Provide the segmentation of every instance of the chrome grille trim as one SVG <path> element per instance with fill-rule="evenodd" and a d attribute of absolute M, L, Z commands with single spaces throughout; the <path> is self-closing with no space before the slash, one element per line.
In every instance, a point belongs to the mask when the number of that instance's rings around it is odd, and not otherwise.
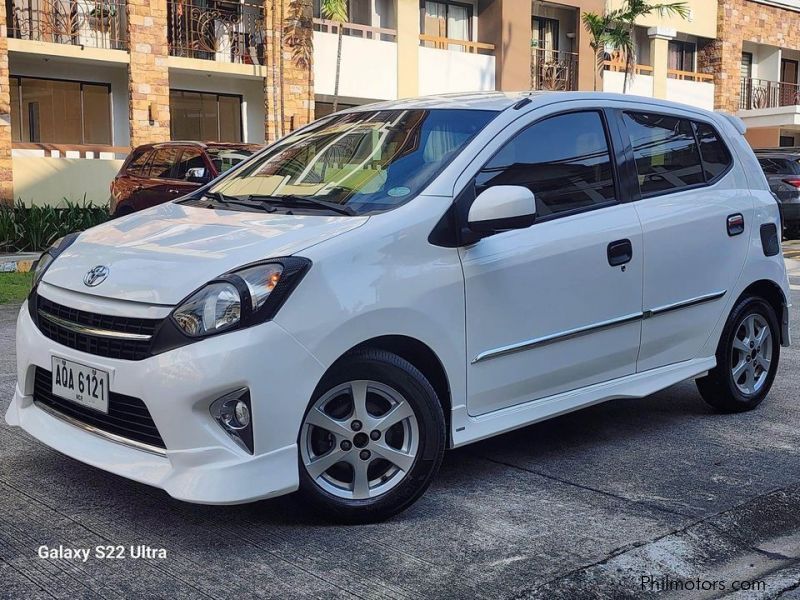
<path fill-rule="evenodd" d="M 119 339 L 141 341 L 148 341 L 153 337 L 150 335 L 130 333 L 96 328 L 89 326 L 83 325 L 62 319 L 43 310 L 39 309 L 37 314 L 41 317 L 59 326 L 79 334 L 88 335 L 113 339 Z"/>

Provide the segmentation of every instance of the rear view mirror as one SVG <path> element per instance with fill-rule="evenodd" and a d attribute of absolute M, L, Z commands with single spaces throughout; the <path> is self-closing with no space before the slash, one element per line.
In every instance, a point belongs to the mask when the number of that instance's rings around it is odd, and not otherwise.
<path fill-rule="evenodd" d="M 209 182 L 211 179 L 208 173 L 206 168 L 202 167 L 196 167 L 188 169 L 184 178 L 186 181 L 194 183 L 200 183 L 204 184 Z"/>
<path fill-rule="evenodd" d="M 490 234 L 509 230 L 526 228 L 532 225 L 535 219 L 535 196 L 528 188 L 521 186 L 501 185 L 488 188 L 480 193 L 471 205 L 468 216 L 468 224 L 470 229 L 479 233 Z"/>

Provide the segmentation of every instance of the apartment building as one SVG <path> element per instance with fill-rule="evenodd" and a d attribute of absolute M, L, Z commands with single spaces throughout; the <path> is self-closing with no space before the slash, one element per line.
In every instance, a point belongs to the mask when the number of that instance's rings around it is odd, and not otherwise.
<path fill-rule="evenodd" d="M 710 110 L 714 108 L 715 97 L 713 72 L 708 71 L 703 57 L 708 47 L 715 45 L 718 37 L 717 20 L 718 0 L 686 0 L 688 14 L 686 18 L 675 15 L 662 15 L 655 12 L 637 22 L 634 35 L 636 63 L 627 84 L 627 93 L 682 102 Z M 603 91 L 623 92 L 626 66 L 621 58 L 610 56 L 606 62 L 603 77 Z M 624 0 L 607 0 L 607 10 L 616 10 L 622 6 Z"/>
<path fill-rule="evenodd" d="M 716 108 L 740 115 L 748 128 L 747 137 L 753 147 L 800 146 L 800 0 L 719 0 L 719 35 L 722 42 L 711 47 L 707 60 L 709 67 L 716 75 Z"/>

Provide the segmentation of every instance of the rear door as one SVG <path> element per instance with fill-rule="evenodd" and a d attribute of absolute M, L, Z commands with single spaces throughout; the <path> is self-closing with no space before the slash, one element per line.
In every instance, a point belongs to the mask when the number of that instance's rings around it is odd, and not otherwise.
<path fill-rule="evenodd" d="M 734 168 L 731 155 L 714 125 L 699 118 L 634 109 L 616 113 L 627 143 L 626 151 L 635 165 L 640 198 L 634 204 L 642 224 L 644 260 L 642 342 L 636 370 L 643 371 L 696 358 L 723 312 L 745 263 L 754 215 L 754 203 L 743 172 Z"/>

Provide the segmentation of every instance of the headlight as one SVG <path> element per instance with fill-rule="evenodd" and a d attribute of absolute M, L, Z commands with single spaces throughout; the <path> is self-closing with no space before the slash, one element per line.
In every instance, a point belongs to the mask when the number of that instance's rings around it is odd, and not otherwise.
<path fill-rule="evenodd" d="M 36 262 L 34 269 L 33 286 L 35 288 L 41 280 L 47 270 L 58 256 L 71 245 L 72 245 L 80 233 L 71 233 L 55 241 L 40 257 Z"/>
<path fill-rule="evenodd" d="M 227 273 L 210 282 L 186 298 L 172 313 L 172 319 L 181 333 L 194 338 L 198 338 L 270 320 L 311 265 L 309 260 L 296 257 L 287 257 L 273 260 Z"/>

